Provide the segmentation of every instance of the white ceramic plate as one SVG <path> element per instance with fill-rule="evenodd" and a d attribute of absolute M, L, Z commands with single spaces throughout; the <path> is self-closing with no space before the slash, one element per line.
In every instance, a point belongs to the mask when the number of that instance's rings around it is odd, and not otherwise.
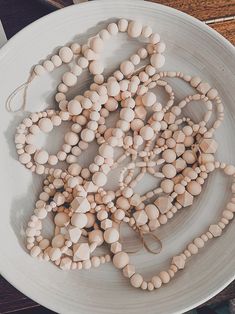
<path fill-rule="evenodd" d="M 13 139 L 15 128 L 25 114 L 10 114 L 5 111 L 4 102 L 11 91 L 27 79 L 30 67 L 51 53 L 53 49 L 75 39 L 84 40 L 89 35 L 94 34 L 110 21 L 123 17 L 130 19 L 138 19 L 160 33 L 167 45 L 165 70 L 178 70 L 200 76 L 218 89 L 225 106 L 225 122 L 215 135 L 219 143 L 218 159 L 235 164 L 235 108 L 234 104 L 235 94 L 235 48 L 217 33 L 192 17 L 166 7 L 142 1 L 110 1 L 106 0 L 68 7 L 39 20 L 23 30 L 7 43 L 0 51 L 0 92 L 1 108 L 0 141 L 1 145 L 0 166 L 1 172 L 0 267 L 2 275 L 19 290 L 37 302 L 57 312 L 86 314 L 90 313 L 123 313 L 134 314 L 181 313 L 202 303 L 219 292 L 235 278 L 235 249 L 234 232 L 235 222 L 231 223 L 220 239 L 210 241 L 201 252 L 188 263 L 186 269 L 175 276 L 171 283 L 160 289 L 151 293 L 133 289 L 125 279 L 111 264 L 105 265 L 96 270 L 63 272 L 50 264 L 36 261 L 27 254 L 24 248 L 24 227 L 33 207 L 34 202 L 41 188 L 41 178 L 34 176 L 17 162 Z M 157 256 L 142 251 L 132 257 L 141 272 L 150 277 L 169 263 L 171 256 L 181 251 L 189 241 L 204 231 L 210 223 L 215 222 L 229 197 L 230 182 L 219 173 L 214 173 L 209 179 L 202 194 L 191 208 L 181 212 L 168 224 L 159 231 L 164 247 L 162 253 Z M 29 89 L 28 108 L 32 111 L 38 111 L 45 107 L 45 99 L 51 104 L 52 95 L 51 91 L 56 85 L 57 73 L 34 82 Z M 106 72 L 108 73 L 138 46 L 134 40 L 128 42 L 118 37 L 106 51 Z M 176 85 L 178 99 L 185 94 L 183 86 Z M 199 105 L 195 104 L 188 109 L 197 117 Z M 80 88 L 84 88 L 86 80 L 82 80 Z M 61 136 L 57 135 L 58 142 L 62 142 Z"/>

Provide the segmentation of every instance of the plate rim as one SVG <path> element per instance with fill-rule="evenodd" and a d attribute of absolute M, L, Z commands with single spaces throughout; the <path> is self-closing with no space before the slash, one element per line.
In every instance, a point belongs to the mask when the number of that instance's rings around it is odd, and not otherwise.
<path fill-rule="evenodd" d="M 43 23 L 44 24 L 48 23 L 52 17 L 59 16 L 63 17 L 64 11 L 73 11 L 75 6 L 98 6 L 105 3 L 110 4 L 111 2 L 115 2 L 115 0 L 98 0 L 90 2 L 85 2 L 73 5 L 57 10 L 46 15 L 29 24 L 10 38 L 4 46 L 0 48 L 0 64 L 5 56 L 15 43 L 15 41 L 20 40 L 20 38 L 26 36 L 31 33 L 33 28 L 38 27 Z M 221 43 L 224 47 L 227 50 L 235 56 L 235 46 L 232 45 L 232 43 L 219 33 L 203 22 L 196 18 L 177 9 L 168 6 L 153 2 L 145 1 L 145 5 L 169 14 L 174 16 L 181 17 L 188 22 L 193 25 L 204 31 L 208 34 L 215 40 Z M 43 306 L 56 312 L 58 311 L 58 308 L 52 304 L 48 305 L 46 301 L 45 304 L 42 300 L 38 300 L 37 296 L 31 294 L 31 290 L 24 289 L 24 285 L 20 286 L 20 283 L 18 286 L 18 280 L 14 281 L 14 276 L 11 276 L 11 271 L 4 271 L 4 269 L 1 269 L 0 273 L 2 277 L 10 283 L 14 287 L 19 291 L 28 297 L 32 300 Z M 179 311 L 173 313 L 175 314 L 179 314 L 190 310 L 204 303 L 215 296 L 230 284 L 235 278 L 235 272 L 224 284 L 213 290 L 210 294 L 196 302 L 183 308 Z M 128 4 L 128 3 L 133 4 L 133 0 L 119 0 L 119 3 Z M 134 2 L 143 3 L 143 0 L 136 0 Z"/>

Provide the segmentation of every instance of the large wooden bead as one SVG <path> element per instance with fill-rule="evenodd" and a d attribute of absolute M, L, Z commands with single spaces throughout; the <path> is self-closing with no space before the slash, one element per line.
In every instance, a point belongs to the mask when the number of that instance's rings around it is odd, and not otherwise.
<path fill-rule="evenodd" d="M 151 65 L 157 69 L 161 68 L 165 63 L 165 58 L 162 54 L 156 53 L 158 54 L 153 54 L 150 59 Z"/>
<path fill-rule="evenodd" d="M 51 119 L 47 118 L 43 118 L 39 120 L 38 125 L 41 131 L 47 133 L 48 133 L 53 129 L 53 125 Z"/>
<path fill-rule="evenodd" d="M 105 230 L 104 235 L 104 240 L 108 243 L 110 244 L 118 241 L 119 237 L 119 233 L 118 230 L 112 227 Z"/>
<path fill-rule="evenodd" d="M 136 38 L 140 36 L 142 31 L 142 24 L 140 22 L 136 21 L 132 21 L 129 23 L 128 30 L 128 35 L 133 38 Z"/>
<path fill-rule="evenodd" d="M 59 51 L 59 56 L 64 63 L 68 63 L 72 60 L 73 56 L 73 54 L 72 50 L 68 47 L 62 47 Z"/>
<path fill-rule="evenodd" d="M 113 259 L 113 263 L 116 268 L 121 269 L 125 267 L 129 262 L 129 257 L 127 253 L 121 251 L 114 255 Z"/>
<path fill-rule="evenodd" d="M 131 285 L 136 288 L 139 288 L 143 282 L 143 278 L 140 274 L 136 273 L 131 277 L 130 281 Z"/>

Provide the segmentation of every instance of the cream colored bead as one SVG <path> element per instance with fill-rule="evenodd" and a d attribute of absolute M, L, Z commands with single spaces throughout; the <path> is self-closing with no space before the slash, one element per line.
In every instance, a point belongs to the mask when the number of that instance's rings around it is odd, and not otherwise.
<path fill-rule="evenodd" d="M 37 257 L 41 252 L 41 250 L 39 246 L 33 246 L 30 252 L 30 255 L 33 257 Z"/>
<path fill-rule="evenodd" d="M 73 99 L 75 100 L 71 100 L 68 104 L 68 110 L 71 115 L 78 115 L 82 112 L 82 108 L 80 103 L 77 100 Z"/>
<path fill-rule="evenodd" d="M 118 28 L 120 32 L 126 32 L 128 27 L 128 21 L 125 19 L 120 19 L 118 22 Z"/>
<path fill-rule="evenodd" d="M 149 219 L 149 220 L 153 220 L 157 219 L 159 215 L 159 211 L 155 205 L 151 204 L 150 204 L 145 207 L 145 211 Z"/>
<path fill-rule="evenodd" d="M 142 31 L 142 24 L 140 22 L 136 21 L 130 21 L 128 27 L 128 31 L 127 31 L 129 36 L 133 38 L 136 38 L 140 36 Z"/>
<path fill-rule="evenodd" d="M 171 164 L 167 164 L 162 167 L 162 172 L 166 178 L 170 179 L 174 177 L 175 177 L 176 173 L 176 171 L 175 167 Z"/>
<path fill-rule="evenodd" d="M 110 23 L 107 28 L 108 32 L 112 35 L 117 35 L 118 31 L 118 28 L 116 23 Z"/>
<path fill-rule="evenodd" d="M 48 133 L 53 129 L 53 125 L 51 121 L 51 119 L 47 118 L 43 118 L 39 120 L 38 125 L 41 131 L 47 133 Z"/>
<path fill-rule="evenodd" d="M 71 72 L 65 72 L 62 77 L 62 79 L 63 83 L 69 87 L 71 87 L 75 85 L 76 85 L 77 81 L 77 79 L 76 75 L 75 75 Z"/>
<path fill-rule="evenodd" d="M 80 228 L 81 229 L 85 227 L 87 223 L 87 218 L 86 214 L 82 213 L 74 213 L 71 218 L 71 224 L 75 226 Z"/>
<path fill-rule="evenodd" d="M 228 175 L 234 175 L 235 173 L 235 167 L 232 165 L 227 165 L 224 169 L 225 174 Z"/>
<path fill-rule="evenodd" d="M 63 235 L 59 234 L 57 235 L 53 238 L 51 243 L 52 247 L 57 248 L 61 248 L 63 247 L 65 243 L 65 239 Z"/>
<path fill-rule="evenodd" d="M 161 68 L 165 63 L 165 58 L 162 54 L 156 53 L 158 54 L 153 54 L 150 59 L 151 65 L 157 69 Z"/>
<path fill-rule="evenodd" d="M 118 252 L 120 253 L 115 254 L 113 258 L 113 263 L 115 267 L 119 269 L 123 269 L 129 262 L 129 257 L 127 253 L 123 252 Z"/>
<path fill-rule="evenodd" d="M 150 140 L 152 139 L 154 135 L 154 131 L 153 130 L 150 126 L 147 125 L 143 126 L 140 130 L 140 134 L 144 140 Z"/>
<path fill-rule="evenodd" d="M 171 162 L 175 161 L 176 157 L 176 154 L 174 150 L 170 149 L 166 149 L 162 154 L 162 158 L 165 159 L 166 162 L 169 163 L 173 163 Z"/>
<path fill-rule="evenodd" d="M 122 62 L 120 66 L 120 69 L 123 74 L 123 75 L 128 76 L 133 74 L 134 70 L 134 66 L 132 62 L 127 60 L 127 61 Z"/>
<path fill-rule="evenodd" d="M 159 276 L 162 281 L 162 283 L 166 284 L 167 283 L 170 281 L 170 277 L 168 273 L 169 272 L 163 271 L 162 270 L 159 274 Z"/>
<path fill-rule="evenodd" d="M 61 227 L 65 226 L 70 220 L 69 216 L 66 213 L 62 212 L 61 213 L 57 213 L 54 219 L 54 221 L 56 225 L 56 226 Z"/>
<path fill-rule="evenodd" d="M 95 242 L 99 247 L 103 242 L 104 241 L 103 232 L 100 230 L 94 230 L 90 232 L 89 231 L 88 236 L 89 242 L 91 243 Z"/>
<path fill-rule="evenodd" d="M 105 229 L 104 236 L 104 240 L 108 243 L 110 244 L 118 241 L 119 237 L 119 232 L 114 228 L 110 228 L 106 230 Z"/>
<path fill-rule="evenodd" d="M 118 95 L 120 91 L 120 87 L 117 81 L 115 80 L 109 80 L 107 84 L 107 91 L 109 96 L 116 96 Z"/>
<path fill-rule="evenodd" d="M 162 285 L 162 281 L 160 277 L 158 276 L 153 276 L 151 280 L 153 284 L 156 289 L 160 288 Z"/>
<path fill-rule="evenodd" d="M 151 92 L 148 92 L 142 96 L 142 101 L 144 105 L 144 106 L 149 107 L 153 106 L 156 102 L 156 96 L 155 94 Z"/>
<path fill-rule="evenodd" d="M 130 278 L 130 282 L 133 287 L 138 288 L 140 287 L 143 281 L 143 278 L 140 274 L 136 273 Z"/>
<path fill-rule="evenodd" d="M 90 47 L 94 52 L 99 53 L 103 50 L 104 44 L 104 43 L 102 39 L 98 37 L 95 37 L 91 39 L 90 43 Z"/>
<path fill-rule="evenodd" d="M 222 215 L 225 219 L 230 220 L 232 220 L 234 216 L 233 212 L 228 210 L 224 210 L 222 213 Z"/>
<path fill-rule="evenodd" d="M 59 56 L 64 63 L 68 63 L 72 60 L 73 56 L 73 54 L 72 50 L 68 47 L 62 47 L 59 51 Z"/>
<path fill-rule="evenodd" d="M 49 256 L 52 261 L 54 261 L 58 260 L 61 256 L 61 254 L 62 254 L 60 249 L 58 248 L 51 248 L 49 251 Z"/>
<path fill-rule="evenodd" d="M 41 165 L 46 164 L 48 160 L 49 156 L 50 155 L 46 152 L 48 151 L 42 150 L 40 150 L 36 152 L 34 156 L 34 158 L 35 162 L 36 162 Z"/>
<path fill-rule="evenodd" d="M 102 63 L 100 62 L 102 61 L 99 61 L 95 60 L 91 62 L 89 66 L 89 71 L 94 75 L 100 74 L 103 73 L 104 69 L 104 67 Z"/>
<path fill-rule="evenodd" d="M 198 253 L 198 248 L 195 244 L 191 243 L 188 245 L 188 249 L 191 254 L 193 254 L 193 255 Z"/>

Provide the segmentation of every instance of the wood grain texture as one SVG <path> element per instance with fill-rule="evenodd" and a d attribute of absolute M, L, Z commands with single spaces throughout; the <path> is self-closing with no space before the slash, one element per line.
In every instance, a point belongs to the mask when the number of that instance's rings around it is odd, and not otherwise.
<path fill-rule="evenodd" d="M 233 21 L 228 21 L 220 23 L 215 23 L 211 25 L 210 26 L 217 31 L 227 39 L 234 45 L 235 45 L 235 20 L 231 20 Z"/>
<path fill-rule="evenodd" d="M 235 0 L 179 0 L 149 0 L 149 1 L 169 6 L 182 11 L 191 15 L 201 20 L 207 20 L 235 15 Z"/>

